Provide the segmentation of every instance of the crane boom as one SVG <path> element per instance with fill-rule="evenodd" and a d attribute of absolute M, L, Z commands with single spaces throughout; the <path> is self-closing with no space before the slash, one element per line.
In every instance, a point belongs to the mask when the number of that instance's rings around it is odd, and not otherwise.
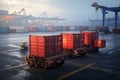
<path fill-rule="evenodd" d="M 100 5 L 96 2 L 92 2 L 94 3 L 90 6 L 95 7 L 96 11 L 100 9 L 99 8 L 103 9 L 104 8 L 108 8 L 105 6 Z"/>

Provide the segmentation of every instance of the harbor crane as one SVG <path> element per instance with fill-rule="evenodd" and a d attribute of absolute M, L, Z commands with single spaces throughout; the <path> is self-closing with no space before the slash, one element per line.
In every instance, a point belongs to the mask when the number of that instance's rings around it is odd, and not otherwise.
<path fill-rule="evenodd" d="M 115 28 L 117 28 L 118 15 L 118 12 L 120 12 L 120 6 L 118 7 L 108 7 L 100 5 L 96 2 L 93 2 L 91 6 L 96 8 L 94 9 L 97 10 L 101 9 L 102 11 L 103 18 L 102 23 L 103 28 L 105 25 L 105 17 L 106 11 L 111 11 L 115 13 Z"/>
<path fill-rule="evenodd" d="M 21 13 L 22 15 L 26 15 L 25 9 L 23 8 L 20 11 L 17 12 L 15 11 L 12 13 L 13 15 L 20 15 Z M 22 13 L 23 13 L 23 14 Z"/>
<path fill-rule="evenodd" d="M 47 16 L 47 12 L 45 12 L 41 13 L 38 17 L 39 23 L 46 25 L 53 25 L 57 23 L 57 22 L 61 20 L 65 20 L 66 19 L 62 18 L 61 19 L 57 17 L 53 17 L 51 18 Z"/>

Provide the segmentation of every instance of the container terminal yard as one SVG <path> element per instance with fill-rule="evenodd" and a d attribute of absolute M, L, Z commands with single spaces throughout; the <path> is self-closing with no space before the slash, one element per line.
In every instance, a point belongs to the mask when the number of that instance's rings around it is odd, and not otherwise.
<path fill-rule="evenodd" d="M 120 12 L 120 7 L 108 7 L 100 5 L 95 2 L 91 5 L 97 9 L 102 9 L 103 11 L 103 19 L 102 26 L 97 26 L 93 27 L 89 26 L 57 26 L 55 25 L 58 21 L 65 20 L 65 18 L 53 18 L 43 17 L 47 15 L 46 12 L 42 13 L 42 17 L 36 17 L 32 16 L 20 15 L 22 11 L 25 15 L 25 9 L 20 10 L 19 12 L 15 12 L 11 14 L 8 14 L 8 12 L 3 10 L 0 11 L 1 12 L 0 19 L 1 19 L 0 24 L 0 76 L 0 80 L 102 80 L 120 80 L 120 57 L 120 42 L 120 33 L 118 15 L 119 10 Z M 106 10 L 110 11 L 115 12 L 115 27 L 113 27 L 105 26 L 105 11 L 108 11 Z M 27 22 L 25 22 L 26 20 L 26 16 L 27 18 Z M 15 23 L 13 22 L 16 21 Z"/>

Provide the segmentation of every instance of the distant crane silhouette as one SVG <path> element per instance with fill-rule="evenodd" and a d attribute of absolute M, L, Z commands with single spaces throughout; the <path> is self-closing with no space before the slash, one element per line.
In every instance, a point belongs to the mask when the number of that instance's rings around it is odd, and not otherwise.
<path fill-rule="evenodd" d="M 26 12 L 24 8 L 21 9 L 21 10 L 17 12 L 15 10 L 12 14 L 14 15 L 26 15 Z M 22 13 L 23 11 L 23 14 Z"/>

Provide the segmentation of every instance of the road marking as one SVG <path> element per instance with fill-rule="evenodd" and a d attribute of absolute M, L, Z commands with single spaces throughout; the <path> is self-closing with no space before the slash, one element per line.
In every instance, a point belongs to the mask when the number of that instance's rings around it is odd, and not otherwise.
<path fill-rule="evenodd" d="M 13 47 L 19 48 L 21 47 L 13 44 L 9 44 L 8 46 Z"/>
<path fill-rule="evenodd" d="M 89 67 L 89 68 L 101 71 L 105 72 L 109 72 L 110 71 L 102 68 L 94 67 Z M 78 66 L 82 66 L 82 67 L 86 65 L 76 63 L 74 62 L 66 61 L 67 63 Z"/>
<path fill-rule="evenodd" d="M 96 58 L 100 58 L 100 56 L 94 55 L 86 54 L 86 56 L 95 57 Z"/>
<path fill-rule="evenodd" d="M 82 66 L 82 67 L 86 65 L 75 63 L 77 62 L 68 61 L 64 61 L 67 63 L 78 66 Z"/>
<path fill-rule="evenodd" d="M 6 70 L 13 69 L 19 67 L 27 65 L 25 64 L 21 64 L 19 65 L 10 67 L 1 69 L 0 70 Z"/>
<path fill-rule="evenodd" d="M 83 67 L 78 69 L 66 74 L 65 75 L 58 78 L 58 80 L 62 80 L 74 74 L 83 70 L 96 64 L 95 62 L 92 63 L 87 65 Z"/>
<path fill-rule="evenodd" d="M 92 69 L 99 70 L 100 71 L 107 72 L 110 71 L 102 68 L 94 67 L 89 67 Z"/>
<path fill-rule="evenodd" d="M 43 76 L 38 74 L 33 71 L 27 70 L 24 71 L 28 72 L 29 76 L 30 76 L 37 79 L 41 79 L 42 78 L 43 80 L 46 79 L 44 80 L 48 79 L 47 80 L 49 79 L 47 77 L 43 77 Z"/>
<path fill-rule="evenodd" d="M 8 52 L 11 52 L 21 50 L 19 49 L 12 49 L 8 50 Z"/>
<path fill-rule="evenodd" d="M 27 70 L 25 69 L 29 69 L 29 67 L 25 67 L 24 69 Z"/>

